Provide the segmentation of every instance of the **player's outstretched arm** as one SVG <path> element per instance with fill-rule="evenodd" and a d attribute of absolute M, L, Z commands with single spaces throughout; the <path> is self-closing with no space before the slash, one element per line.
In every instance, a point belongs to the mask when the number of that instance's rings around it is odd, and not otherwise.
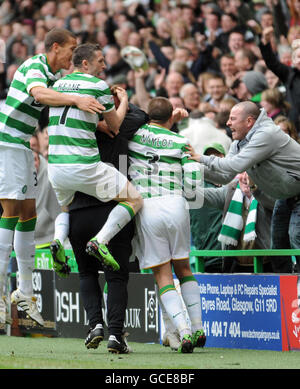
<path fill-rule="evenodd" d="M 93 97 L 84 97 L 63 93 L 57 92 L 51 89 L 44 87 L 36 86 L 38 87 L 33 87 L 30 91 L 31 94 L 37 102 L 45 105 L 54 106 L 68 106 L 75 105 L 80 109 L 92 113 L 102 113 L 106 108 L 101 104 Z"/>
<path fill-rule="evenodd" d="M 115 87 L 114 91 L 120 103 L 117 109 L 106 113 L 103 113 L 103 116 L 109 128 L 112 133 L 117 134 L 122 123 L 124 119 L 128 109 L 128 97 L 125 89 L 124 89 L 120 87 Z"/>

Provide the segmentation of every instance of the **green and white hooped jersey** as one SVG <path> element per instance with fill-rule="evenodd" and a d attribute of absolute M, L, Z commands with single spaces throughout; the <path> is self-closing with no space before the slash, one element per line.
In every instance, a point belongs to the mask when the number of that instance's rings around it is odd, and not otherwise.
<path fill-rule="evenodd" d="M 44 105 L 35 102 L 34 98 L 29 93 L 32 88 L 37 86 L 48 87 L 52 86 L 61 76 L 60 72 L 53 74 L 50 68 L 45 54 L 39 54 L 23 62 L 17 70 L 9 88 L 7 97 L 1 109 L 0 116 L 0 145 L 3 145 L 18 148 L 30 148 L 29 140 L 37 127 L 39 118 Z"/>
<path fill-rule="evenodd" d="M 48 160 L 49 164 L 65 165 L 74 164 L 92 164 L 100 161 L 100 156 L 95 135 L 95 133 L 99 120 L 99 115 L 80 110 L 75 106 L 67 106 L 63 107 L 50 107 L 48 131 L 49 139 L 49 147 Z M 82 96 L 93 96 L 107 109 L 103 112 L 108 112 L 115 108 L 114 101 L 109 88 L 106 82 L 98 78 L 91 75 L 79 72 L 75 72 L 62 78 L 54 84 L 54 90 L 60 92 L 74 94 Z"/>
<path fill-rule="evenodd" d="M 200 183 L 202 178 L 200 163 L 188 159 L 189 155 L 185 148 L 188 143 L 187 139 L 157 124 L 150 123 L 144 125 L 137 131 L 132 139 L 129 143 L 129 162 L 130 160 L 129 174 L 132 183 L 145 199 L 160 196 L 169 196 L 171 195 L 189 197 Z"/>

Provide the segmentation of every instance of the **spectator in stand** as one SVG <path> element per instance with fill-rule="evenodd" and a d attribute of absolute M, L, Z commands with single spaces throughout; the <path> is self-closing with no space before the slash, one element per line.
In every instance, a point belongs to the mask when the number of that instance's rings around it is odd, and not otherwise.
<path fill-rule="evenodd" d="M 141 35 L 138 32 L 134 31 L 129 34 L 129 35 L 127 43 L 129 46 L 133 46 L 138 48 L 141 49 L 142 49 L 142 43 L 143 43 Z"/>
<path fill-rule="evenodd" d="M 186 63 L 186 62 L 175 59 L 170 63 L 169 70 L 169 74 L 173 72 L 175 72 L 179 73 L 183 76 L 185 84 L 186 83 L 196 83 L 196 81 L 193 75 L 189 69 Z"/>
<path fill-rule="evenodd" d="M 280 0 L 267 0 L 259 12 L 256 13 L 255 20 L 257 24 L 252 26 L 259 35 L 265 28 L 273 26 L 275 31 L 276 42 L 280 42 L 287 37 L 288 30 L 288 26 L 286 22 Z"/>
<path fill-rule="evenodd" d="M 207 42 L 212 45 L 215 45 L 216 40 L 221 33 L 222 33 L 222 29 L 220 26 L 220 14 L 217 12 L 211 12 L 206 16 L 205 21 L 205 29 L 204 33 L 207 39 Z"/>
<path fill-rule="evenodd" d="M 278 125 L 281 129 L 293 139 L 299 143 L 300 143 L 299 137 L 296 130 L 294 123 L 288 119 L 288 117 L 282 115 L 275 117 L 274 123 Z"/>
<path fill-rule="evenodd" d="M 184 47 L 189 50 L 189 60 L 188 60 L 190 65 L 195 61 L 196 61 L 200 54 L 200 49 L 198 46 L 195 38 L 192 37 L 187 39 L 183 42 L 182 47 Z"/>
<path fill-rule="evenodd" d="M 295 26 L 300 25 L 300 1 L 298 0 L 290 0 L 289 2 L 288 0 L 288 4 L 290 15 L 289 26 Z"/>
<path fill-rule="evenodd" d="M 204 29 L 203 23 L 198 22 L 196 16 L 196 14 L 191 6 L 187 5 L 184 5 L 180 8 L 182 9 L 182 18 L 186 23 L 188 27 L 190 35 L 190 36 L 194 36 L 196 32 L 204 33 L 203 32 L 203 28 Z"/>
<path fill-rule="evenodd" d="M 270 89 L 277 88 L 281 88 L 279 89 L 283 92 L 285 92 L 285 88 L 282 85 L 278 77 L 269 69 L 267 69 L 264 74 L 265 74 L 265 77 L 268 84 L 268 88 Z"/>
<path fill-rule="evenodd" d="M 290 109 L 290 104 L 286 101 L 284 96 L 278 89 L 274 88 L 275 89 L 267 89 L 262 92 L 261 97 L 260 105 L 264 108 L 267 113 L 268 116 L 272 118 L 272 120 L 274 120 L 279 116 L 283 116 L 281 115 L 287 116 L 288 113 Z"/>
<path fill-rule="evenodd" d="M 252 50 L 246 48 L 242 48 L 237 51 L 235 55 L 235 66 L 238 72 L 243 72 L 247 71 L 254 70 L 254 66 L 257 60 L 257 58 L 254 54 Z"/>
<path fill-rule="evenodd" d="M 280 62 L 288 66 L 291 66 L 292 62 L 292 49 L 290 45 L 284 44 L 281 44 L 277 45 L 277 51 Z"/>
<path fill-rule="evenodd" d="M 215 76 L 215 74 L 211 72 L 205 72 L 200 74 L 197 80 L 197 86 L 202 97 L 202 100 L 205 101 L 209 100 L 211 97 L 209 90 L 208 83 L 209 85 L 209 80 Z"/>
<path fill-rule="evenodd" d="M 287 36 L 287 42 L 290 46 L 291 45 L 293 41 L 300 38 L 300 25 L 298 25 L 290 27 Z"/>
<path fill-rule="evenodd" d="M 171 24 L 168 19 L 162 17 L 157 20 L 155 32 L 160 44 L 166 45 L 167 44 L 171 44 Z"/>
<path fill-rule="evenodd" d="M 105 71 L 104 71 L 107 78 L 107 83 L 112 83 L 112 79 L 117 75 L 128 72 L 130 69 L 129 65 L 122 59 L 119 48 L 116 46 L 110 46 L 107 50 L 105 54 L 106 67 Z"/>
<path fill-rule="evenodd" d="M 190 37 L 190 35 L 187 23 L 181 19 L 178 19 L 173 25 L 172 23 L 171 32 L 171 42 L 174 47 L 180 47 L 185 40 Z"/>
<path fill-rule="evenodd" d="M 230 96 L 231 97 L 227 97 L 221 100 L 219 108 L 220 112 L 230 112 L 232 108 L 236 103 L 237 102 L 234 98 Z"/>
<path fill-rule="evenodd" d="M 127 20 L 125 22 L 121 24 L 119 28 L 116 31 L 115 29 L 114 35 L 116 42 L 116 43 L 121 49 L 126 46 L 128 45 L 128 41 L 130 34 L 136 30 L 135 25 Z"/>
<path fill-rule="evenodd" d="M 241 0 L 228 0 L 228 5 L 227 10 L 232 13 L 237 17 L 239 26 L 240 25 L 245 25 L 248 20 L 253 19 L 254 16 L 252 11 L 248 3 Z"/>
<path fill-rule="evenodd" d="M 160 96 L 165 96 L 169 98 L 171 97 L 178 96 L 180 90 L 184 84 L 184 80 L 183 76 L 179 73 L 175 72 L 173 72 L 166 76 L 166 77 L 164 81 L 163 80 L 163 85 L 161 90 L 157 90 L 157 95 Z"/>
<path fill-rule="evenodd" d="M 187 67 L 188 66 L 195 79 L 197 79 L 199 75 L 210 67 L 212 59 L 211 54 L 211 50 L 206 48 L 206 47 L 202 50 L 198 51 L 198 56 L 194 59 L 192 58 L 193 54 L 188 47 L 190 43 L 190 39 L 186 39 L 183 41 L 181 46 L 178 46 L 170 50 L 170 46 L 166 46 L 168 47 L 169 56 L 166 55 L 153 38 L 148 36 L 145 38 L 148 39 L 148 43 L 149 47 L 159 66 L 163 67 L 166 71 L 166 74 L 168 74 L 170 64 L 173 59 L 179 60 L 187 63 Z"/>
<path fill-rule="evenodd" d="M 161 74 L 158 74 L 158 82 L 156 78 L 155 85 L 155 94 L 158 96 L 162 96 L 170 98 L 174 97 L 178 97 L 181 88 L 184 84 L 184 80 L 181 74 L 176 72 L 172 72 L 164 79 L 165 70 L 161 70 Z M 135 100 L 136 104 L 142 109 L 147 112 L 148 105 L 152 97 L 146 88 L 145 84 L 145 80 L 147 73 L 143 69 L 139 69 L 134 72 L 134 78 Z"/>
<path fill-rule="evenodd" d="M 236 28 L 238 23 L 237 18 L 234 14 L 230 13 L 224 13 L 221 15 L 221 19 L 220 23 L 222 31 L 217 37 L 215 41 L 215 45 L 223 52 L 221 53 L 228 53 L 230 50 L 228 46 L 228 42 L 229 36 L 232 30 Z"/>
<path fill-rule="evenodd" d="M 230 112 L 230 110 L 226 111 L 225 109 L 224 111 L 220 111 L 216 113 L 215 117 L 213 119 L 214 123 L 216 127 L 217 128 L 223 132 L 230 138 L 232 137 L 232 135 L 230 129 L 227 125 L 228 120 Z M 236 104 L 236 103 L 237 102 L 233 103 Z"/>
<path fill-rule="evenodd" d="M 223 99 L 229 97 L 229 96 L 228 92 L 227 94 L 228 88 L 226 85 L 225 80 L 221 75 L 216 75 L 208 81 L 208 88 L 210 93 L 210 97 L 211 98 L 206 101 L 211 104 L 218 111 L 220 108 L 220 104 Z"/>
<path fill-rule="evenodd" d="M 216 114 L 217 116 L 217 111 L 215 107 L 214 107 L 209 103 L 205 102 L 201 101 L 203 102 L 200 102 L 198 109 L 200 113 L 204 115 L 205 118 L 209 118 L 210 119 L 214 122 L 215 120 Z M 196 112 L 197 114 L 197 111 Z"/>
<path fill-rule="evenodd" d="M 235 56 L 238 50 L 242 49 L 245 45 L 245 38 L 243 33 L 237 29 L 232 31 L 231 31 L 228 38 L 228 44 L 229 52 L 233 55 Z"/>
<path fill-rule="evenodd" d="M 300 122 L 299 118 L 300 110 L 300 62 L 300 48 L 296 46 L 296 47 L 293 51 L 292 66 L 288 66 L 280 62 L 275 54 L 272 50 L 270 42 L 274 32 L 274 28 L 270 27 L 262 31 L 264 32 L 259 46 L 264 60 L 267 66 L 283 83 L 286 89 L 286 100 L 291 104 L 291 108 L 289 112 L 289 117 L 295 124 L 298 134 L 300 131 Z"/>
<path fill-rule="evenodd" d="M 265 0 L 252 0 L 252 6 L 254 14 L 254 20 L 260 23 L 261 23 L 261 16 L 266 12 L 270 12 Z M 272 13 L 271 14 L 272 16 Z"/>
<path fill-rule="evenodd" d="M 220 58 L 220 71 L 223 76 L 224 76 L 227 87 L 230 87 L 237 76 L 237 69 L 235 65 L 235 57 L 231 54 L 227 52 L 227 53 L 222 55 Z"/>
<path fill-rule="evenodd" d="M 173 107 L 173 109 L 180 108 L 181 108 L 185 109 L 183 99 L 179 96 L 175 96 L 170 98 L 169 99 L 169 100 L 171 103 Z"/>
<path fill-rule="evenodd" d="M 183 85 L 179 91 L 179 95 L 182 99 L 184 104 L 185 109 L 189 112 L 191 112 L 197 109 L 199 105 L 200 101 L 200 93 L 197 87 L 192 83 L 188 83 L 184 85 Z"/>
<path fill-rule="evenodd" d="M 237 79 L 233 84 L 231 88 L 234 92 L 237 98 L 241 101 L 251 100 L 255 102 L 260 102 L 261 97 L 261 93 L 268 88 L 267 82 L 263 73 L 256 71 L 248 71 L 243 75 L 241 79 Z"/>

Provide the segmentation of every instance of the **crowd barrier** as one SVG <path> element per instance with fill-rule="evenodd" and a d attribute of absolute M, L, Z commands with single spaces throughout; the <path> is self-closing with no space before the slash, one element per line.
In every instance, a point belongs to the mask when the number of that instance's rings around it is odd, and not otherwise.
<path fill-rule="evenodd" d="M 289 256 L 293 259 L 294 256 L 300 255 L 300 249 L 252 249 L 248 250 L 191 250 L 190 255 L 196 257 L 196 261 L 195 266 L 196 272 L 204 273 L 205 269 L 205 257 L 236 257 L 245 256 L 249 257 L 253 256 L 253 261 L 254 273 L 263 273 L 263 257 L 268 256 Z"/>

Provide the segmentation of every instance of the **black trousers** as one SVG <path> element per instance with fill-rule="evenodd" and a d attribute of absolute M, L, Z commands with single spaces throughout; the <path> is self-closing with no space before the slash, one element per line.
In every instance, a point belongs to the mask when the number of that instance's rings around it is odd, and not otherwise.
<path fill-rule="evenodd" d="M 85 252 L 87 242 L 97 234 L 106 221 L 109 214 L 114 206 L 109 204 L 89 207 L 70 211 L 70 228 L 69 237 L 78 266 L 79 274 L 79 281 L 80 293 L 90 326 L 92 328 L 99 323 L 103 324 L 102 307 L 102 291 L 99 282 L 99 276 L 98 271 L 103 270 L 99 260 L 89 255 Z M 120 266 L 120 270 L 116 271 L 104 270 L 105 277 L 108 287 L 107 310 L 108 331 L 110 335 L 115 335 L 120 336 L 122 333 L 128 298 L 127 287 L 129 276 L 129 259 L 132 250 L 131 243 L 134 231 L 133 222 L 130 222 L 111 240 L 108 246 L 110 251 Z"/>

